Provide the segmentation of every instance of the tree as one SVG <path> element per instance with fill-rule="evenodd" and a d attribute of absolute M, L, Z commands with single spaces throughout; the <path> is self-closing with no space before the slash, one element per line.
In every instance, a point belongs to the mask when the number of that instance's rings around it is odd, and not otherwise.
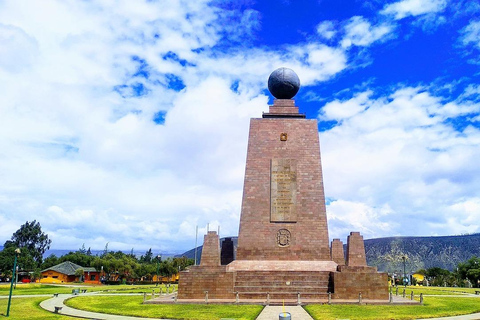
<path fill-rule="evenodd" d="M 140 258 L 140 262 L 148 263 L 152 262 L 153 252 L 152 254 L 152 250 L 151 248 L 147 251 L 146 252 L 144 256 L 143 254 Z"/>
<path fill-rule="evenodd" d="M 81 268 L 79 268 L 75 270 L 75 276 L 78 277 L 78 281 L 83 282 L 84 272 L 85 271 Z"/>
<path fill-rule="evenodd" d="M 44 270 L 51 267 L 56 265 L 59 264 L 59 258 L 54 254 L 52 254 L 45 259 L 44 260 L 41 266 L 41 270 Z"/>
<path fill-rule="evenodd" d="M 458 264 L 458 274 L 461 279 L 468 279 L 474 287 L 479 287 L 480 275 L 480 258 L 474 257 L 472 257 L 467 261 L 463 263 Z"/>
<path fill-rule="evenodd" d="M 41 229 L 40 223 L 35 220 L 31 222 L 27 222 L 18 229 L 12 236 L 11 241 L 6 241 L 4 247 L 6 248 L 10 247 L 19 248 L 23 251 L 22 252 L 26 251 L 33 259 L 37 267 L 41 264 L 43 259 L 43 255 L 50 247 L 51 241 L 48 237 Z"/>
<path fill-rule="evenodd" d="M 87 250 L 86 252 L 85 244 L 83 242 L 82 246 L 77 252 L 82 254 L 86 254 Z"/>
<path fill-rule="evenodd" d="M 9 247 L 5 247 L 0 253 L 0 273 L 8 271 L 12 271 L 14 263 L 15 251 L 17 247 L 10 245 Z M 33 259 L 29 252 L 26 250 L 21 249 L 21 253 L 18 256 L 17 261 L 17 265 L 20 270 L 32 270 L 36 268 L 36 263 Z"/>
<path fill-rule="evenodd" d="M 447 284 L 452 284 L 454 280 L 454 278 L 450 272 L 448 270 L 437 267 L 433 267 L 426 270 L 426 275 L 429 279 L 430 283 L 434 286 L 443 286 Z"/>

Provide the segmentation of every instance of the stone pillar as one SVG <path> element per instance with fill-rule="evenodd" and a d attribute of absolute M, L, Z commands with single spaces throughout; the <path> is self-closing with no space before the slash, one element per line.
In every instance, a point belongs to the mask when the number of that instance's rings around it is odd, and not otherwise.
<path fill-rule="evenodd" d="M 347 257 L 346 266 L 367 266 L 366 259 L 363 236 L 360 235 L 360 232 L 351 232 L 347 240 Z"/>
<path fill-rule="evenodd" d="M 208 233 L 204 236 L 204 240 L 201 258 L 201 266 L 220 266 L 220 250 L 219 237 L 216 231 L 208 231 Z"/>
<path fill-rule="evenodd" d="M 330 250 L 331 252 L 331 257 L 332 261 L 333 261 L 339 265 L 345 265 L 345 258 L 343 246 L 343 242 L 338 239 L 333 239 Z"/>

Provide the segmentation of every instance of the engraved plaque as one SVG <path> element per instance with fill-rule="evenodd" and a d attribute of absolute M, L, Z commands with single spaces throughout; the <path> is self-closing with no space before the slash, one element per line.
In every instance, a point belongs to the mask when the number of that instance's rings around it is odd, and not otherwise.
<path fill-rule="evenodd" d="M 296 193 L 297 189 L 296 172 L 296 159 L 271 159 L 271 222 L 296 222 Z"/>

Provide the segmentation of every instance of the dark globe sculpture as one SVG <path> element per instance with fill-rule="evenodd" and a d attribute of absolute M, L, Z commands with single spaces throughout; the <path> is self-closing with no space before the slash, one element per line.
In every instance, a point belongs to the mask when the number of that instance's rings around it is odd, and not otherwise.
<path fill-rule="evenodd" d="M 270 74 L 268 81 L 268 88 L 270 92 L 275 98 L 280 99 L 290 99 L 294 97 L 297 93 L 300 87 L 300 81 L 296 73 L 292 69 L 282 67 L 277 69 Z"/>

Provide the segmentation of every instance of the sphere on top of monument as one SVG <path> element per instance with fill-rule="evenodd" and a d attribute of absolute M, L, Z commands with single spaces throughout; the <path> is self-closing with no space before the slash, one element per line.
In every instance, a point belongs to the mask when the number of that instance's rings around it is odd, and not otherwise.
<path fill-rule="evenodd" d="M 281 67 L 272 72 L 269 77 L 268 82 L 268 88 L 270 92 L 275 98 L 280 99 L 290 99 L 294 97 L 297 93 L 300 87 L 300 81 L 296 73 L 292 69 Z"/>

